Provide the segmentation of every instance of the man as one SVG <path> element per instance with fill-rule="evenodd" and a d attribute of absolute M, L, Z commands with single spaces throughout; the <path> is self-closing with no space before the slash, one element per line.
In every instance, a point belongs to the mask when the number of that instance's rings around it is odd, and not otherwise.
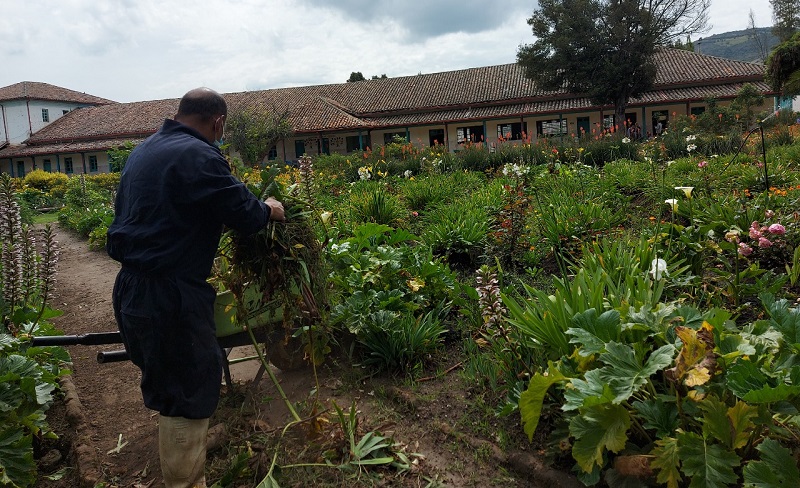
<path fill-rule="evenodd" d="M 136 147 L 131 153 L 123 169 L 116 200 L 115 218 L 107 232 L 107 253 L 122 264 L 113 289 L 114 312 L 130 360 L 142 370 L 141 388 L 145 405 L 159 412 L 159 452 L 164 481 L 168 488 L 205 487 L 204 469 L 209 418 L 217 407 L 224 359 L 216 340 L 213 307 L 216 294 L 208 279 L 224 225 L 246 234 L 257 232 L 271 220 L 283 221 L 283 204 L 272 198 L 263 203 L 231 174 L 229 166 L 218 147 L 223 137 L 227 106 L 221 95 L 207 88 L 190 90 L 181 100 L 174 120 L 167 118 L 159 131 Z"/>

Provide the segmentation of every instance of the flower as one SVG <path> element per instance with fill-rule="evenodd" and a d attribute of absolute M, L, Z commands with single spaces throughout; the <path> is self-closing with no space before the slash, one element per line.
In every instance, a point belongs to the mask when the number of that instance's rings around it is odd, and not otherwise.
<path fill-rule="evenodd" d="M 411 170 L 407 170 L 403 173 L 404 179 L 405 177 L 407 179 L 411 177 L 413 173 L 412 172 Z"/>
<path fill-rule="evenodd" d="M 672 209 L 673 212 L 676 212 L 678 208 L 678 203 L 677 199 L 667 199 L 663 202 L 670 205 Z"/>
<path fill-rule="evenodd" d="M 690 142 L 695 140 L 696 139 L 696 135 L 690 135 L 686 137 L 686 142 Z"/>
<path fill-rule="evenodd" d="M 665 260 L 660 258 L 654 258 L 651 263 L 651 267 L 649 272 L 653 279 L 657 280 L 669 276 L 667 270 L 667 264 Z"/>
<path fill-rule="evenodd" d="M 700 161 L 697 166 L 699 167 L 697 168 L 703 168 L 707 166 L 708 164 L 708 162 L 704 160 L 705 161 Z"/>
<path fill-rule="evenodd" d="M 768 228 L 768 232 L 772 234 L 783 235 L 785 234 L 786 230 L 784 226 L 780 224 L 776 223 L 771 225 Z"/>
<path fill-rule="evenodd" d="M 620 141 L 624 144 L 630 143 L 631 140 L 627 137 L 625 137 Z"/>
<path fill-rule="evenodd" d="M 738 241 L 740 235 L 739 230 L 735 229 L 732 229 L 725 234 L 725 237 L 726 241 L 733 243 Z"/>
<path fill-rule="evenodd" d="M 765 212 L 765 216 L 768 220 L 769 219 L 773 217 L 775 213 L 773 210 L 767 209 Z"/>
<path fill-rule="evenodd" d="M 688 144 L 686 148 L 687 152 L 689 152 L 689 153 L 695 150 L 698 147 L 694 144 Z"/>
<path fill-rule="evenodd" d="M 751 225 L 749 229 L 749 235 L 751 239 L 758 239 L 763 236 L 762 235 L 759 224 L 758 222 L 754 221 Z"/>
<path fill-rule="evenodd" d="M 360 179 L 363 180 L 368 180 L 371 178 L 371 174 L 369 170 L 365 167 L 360 167 L 358 170 L 358 174 Z"/>
<path fill-rule="evenodd" d="M 738 246 L 738 253 L 743 256 L 748 256 L 752 254 L 753 250 L 750 246 L 743 242 L 740 242 Z"/>
<path fill-rule="evenodd" d="M 685 186 L 674 187 L 675 190 L 683 191 L 686 196 L 686 197 L 691 199 L 692 195 L 692 192 L 694 188 L 695 187 Z"/>
<path fill-rule="evenodd" d="M 772 246 L 772 242 L 768 240 L 768 239 L 764 237 L 760 237 L 758 240 L 758 246 L 762 248 L 767 248 L 771 246 Z"/>

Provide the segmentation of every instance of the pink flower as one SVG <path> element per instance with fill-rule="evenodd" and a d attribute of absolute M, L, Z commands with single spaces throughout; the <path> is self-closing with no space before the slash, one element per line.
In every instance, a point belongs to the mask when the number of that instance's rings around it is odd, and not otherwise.
<path fill-rule="evenodd" d="M 753 253 L 753 249 L 748 245 L 746 243 L 740 242 L 738 245 L 738 253 L 743 256 L 748 256 Z"/>
<path fill-rule="evenodd" d="M 774 215 L 775 214 L 773 210 L 769 210 L 769 209 L 765 211 L 765 217 L 768 219 L 772 218 Z"/>
<path fill-rule="evenodd" d="M 758 246 L 762 248 L 767 248 L 771 246 L 772 242 L 768 240 L 768 239 L 764 237 L 760 237 L 758 240 Z"/>
<path fill-rule="evenodd" d="M 758 222 L 753 222 L 750 227 L 749 231 L 749 235 L 751 239 L 758 239 L 763 236 L 762 235 L 759 229 L 759 227 Z"/>
<path fill-rule="evenodd" d="M 784 235 L 786 231 L 784 226 L 776 223 L 776 224 L 769 225 L 768 230 L 771 234 Z"/>
<path fill-rule="evenodd" d="M 707 166 L 708 165 L 707 161 L 704 160 L 699 162 L 698 165 L 699 168 L 703 168 Z"/>

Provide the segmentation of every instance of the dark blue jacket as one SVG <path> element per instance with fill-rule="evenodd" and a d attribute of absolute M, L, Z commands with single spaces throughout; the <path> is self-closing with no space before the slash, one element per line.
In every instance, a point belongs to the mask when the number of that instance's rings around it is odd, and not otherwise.
<path fill-rule="evenodd" d="M 116 200 L 115 217 L 107 232 L 107 253 L 125 266 L 141 272 L 175 277 L 185 282 L 198 284 L 208 279 L 224 225 L 246 234 L 254 233 L 266 225 L 270 214 L 269 207 L 262 202 L 231 174 L 229 166 L 219 149 L 205 141 L 198 132 L 176 121 L 167 119 L 159 131 L 136 147 L 131 153 L 124 167 Z"/>

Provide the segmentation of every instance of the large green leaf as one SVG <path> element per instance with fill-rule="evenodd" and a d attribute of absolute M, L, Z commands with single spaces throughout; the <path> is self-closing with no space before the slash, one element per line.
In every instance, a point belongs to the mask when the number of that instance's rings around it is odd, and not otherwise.
<path fill-rule="evenodd" d="M 584 379 L 577 378 L 573 378 L 564 392 L 565 400 L 562 410 L 567 411 L 576 410 L 589 404 L 608 403 L 614 401 L 614 395 L 609 386 L 600 377 L 601 373 L 600 369 L 589 370 L 584 376 Z"/>
<path fill-rule="evenodd" d="M 571 419 L 569 429 L 571 434 L 575 439 L 572 453 L 580 468 L 587 473 L 591 472 L 595 465 L 603 466 L 603 453 L 607 449 L 613 452 L 618 452 L 624 448 L 628 438 L 627 431 L 630 425 L 630 415 L 625 407 L 608 403 L 602 403 L 581 410 L 581 414 Z"/>
<path fill-rule="evenodd" d="M 633 402 L 633 406 L 642 419 L 642 426 L 647 429 L 654 429 L 658 438 L 670 436 L 678 428 L 678 410 L 675 403 L 667 403 L 659 399 L 648 399 L 646 400 Z"/>
<path fill-rule="evenodd" d="M 33 459 L 32 440 L 30 435 L 23 435 L 22 429 L 12 426 L 0 431 L 0 486 L 30 486 L 35 482 L 36 466 Z"/>
<path fill-rule="evenodd" d="M 800 308 L 794 307 L 790 307 L 790 302 L 785 299 L 776 300 L 772 294 L 768 293 L 761 293 L 759 297 L 770 316 L 771 320 L 771 324 L 774 328 L 782 333 L 784 341 L 792 345 L 797 349 L 800 344 Z"/>
<path fill-rule="evenodd" d="M 780 445 L 777 441 L 768 438 L 756 447 L 761 453 L 761 460 L 749 462 L 743 469 L 744 484 L 748 487 L 752 486 L 760 488 L 784 488 L 800 486 L 800 474 L 797 463 L 790 450 Z"/>
<path fill-rule="evenodd" d="M 575 315 L 572 320 L 573 327 L 567 329 L 566 333 L 573 336 L 569 342 L 580 344 L 579 354 L 583 356 L 599 353 L 604 351 L 606 342 L 619 341 L 621 332 L 620 313 L 615 310 L 608 310 L 597 316 L 597 310 L 592 308 Z"/>
<path fill-rule="evenodd" d="M 554 384 L 568 379 L 551 364 L 549 368 L 546 376 L 539 373 L 535 374 L 529 383 L 528 388 L 520 394 L 519 401 L 519 407 L 524 431 L 531 441 L 539 420 L 541 413 L 544 398 L 549 388 Z"/>
<path fill-rule="evenodd" d="M 755 426 L 752 420 L 757 416 L 757 408 L 740 401 L 730 408 L 715 396 L 709 395 L 700 403 L 700 407 L 703 411 L 703 430 L 705 438 L 713 438 L 720 441 L 723 445 L 730 449 L 738 449 L 747 444 L 751 432 Z"/>
<path fill-rule="evenodd" d="M 665 484 L 670 488 L 678 488 L 682 478 L 679 471 L 680 463 L 680 459 L 678 451 L 678 442 L 676 438 L 668 437 L 656 441 L 656 447 L 651 453 L 654 457 L 650 464 L 652 468 L 658 470 L 657 479 L 658 483 Z"/>
<path fill-rule="evenodd" d="M 600 359 L 607 365 L 600 370 L 600 379 L 605 383 L 609 384 L 615 396 L 614 403 L 620 403 L 625 401 L 647 382 L 649 377 L 653 374 L 664 369 L 672 363 L 675 350 L 674 346 L 670 345 L 663 346 L 652 353 L 643 366 L 636 356 L 634 349 L 630 346 L 612 341 L 606 344 L 606 353 L 601 354 Z"/>
<path fill-rule="evenodd" d="M 733 469 L 741 464 L 739 457 L 734 453 L 719 444 L 709 442 L 709 440 L 690 432 L 680 432 L 678 436 L 678 450 L 682 465 L 682 472 L 691 479 L 690 488 L 721 488 L 737 483 L 738 477 Z"/>
<path fill-rule="evenodd" d="M 726 376 L 726 382 L 727 386 L 737 397 L 742 398 L 751 391 L 760 390 L 765 386 L 769 386 L 768 379 L 760 367 L 751 361 L 744 359 L 739 359 L 729 367 Z"/>

